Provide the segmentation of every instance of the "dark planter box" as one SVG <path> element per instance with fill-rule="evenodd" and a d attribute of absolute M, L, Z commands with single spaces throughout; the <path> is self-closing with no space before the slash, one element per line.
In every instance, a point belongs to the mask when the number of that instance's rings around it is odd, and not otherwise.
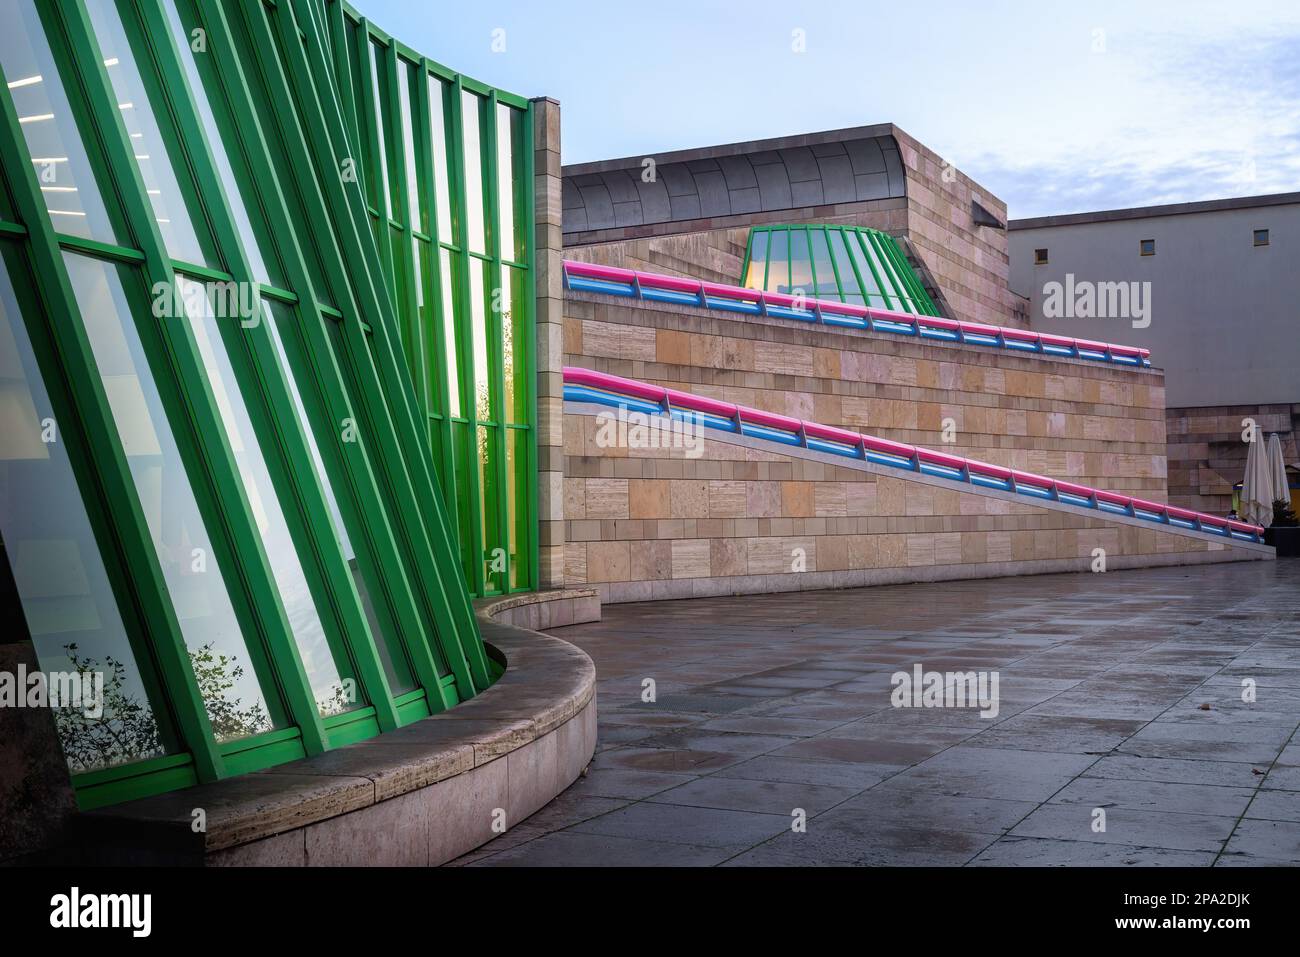
<path fill-rule="evenodd" d="M 1264 536 L 1265 543 L 1275 547 L 1278 558 L 1300 556 L 1300 526 L 1274 526 L 1265 529 Z"/>

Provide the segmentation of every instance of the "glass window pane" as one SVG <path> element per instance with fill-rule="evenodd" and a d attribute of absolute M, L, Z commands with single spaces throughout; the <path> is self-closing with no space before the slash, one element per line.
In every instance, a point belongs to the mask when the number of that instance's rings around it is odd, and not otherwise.
<path fill-rule="evenodd" d="M 132 317 L 117 266 L 66 252 L 64 259 L 86 331 L 179 622 L 216 737 L 223 742 L 272 729 L 273 718 L 229 598 L 228 593 Z"/>
<path fill-rule="evenodd" d="M 297 382 L 280 330 L 281 326 L 292 328 L 294 317 L 290 307 L 276 303 L 267 306 L 268 327 L 294 401 L 294 410 L 311 454 L 315 473 L 327 502 L 333 529 L 351 576 L 391 687 L 394 691 L 413 687 L 414 683 L 401 650 L 394 655 L 389 646 L 392 639 L 381 629 L 368 586 L 343 522 L 337 498 L 327 473 Z"/>
<path fill-rule="evenodd" d="M 357 705 L 339 673 L 286 520 L 264 458 L 214 312 L 199 283 L 178 277 L 190 322 L 244 487 L 315 701 L 322 715 L 339 713 Z M 235 318 L 222 317 L 221 322 L 237 322 Z"/>
<path fill-rule="evenodd" d="M 843 230 L 829 229 L 830 246 L 838 273 L 840 285 L 843 291 L 845 301 L 861 304 L 863 300 L 848 249 L 845 244 L 846 236 Z M 852 236 L 848 236 L 849 241 L 853 241 Z"/>
<path fill-rule="evenodd" d="M 173 258 L 198 264 L 210 264 L 186 206 L 187 195 L 193 197 L 192 187 L 183 194 L 168 152 L 168 140 L 161 131 L 114 0 L 87 0 L 87 7 L 98 44 L 105 59 L 106 68 L 143 182 L 168 254 Z"/>
<path fill-rule="evenodd" d="M 499 484 L 496 470 L 497 456 L 498 428 L 494 426 L 479 426 L 477 432 L 477 465 L 479 472 L 479 499 L 485 575 L 485 588 L 489 591 L 505 589 L 505 578 L 497 549 L 502 547 L 498 526 Z"/>
<path fill-rule="evenodd" d="M 527 366 L 527 351 L 529 328 L 527 320 L 528 296 L 528 271 L 502 265 L 500 298 L 502 338 L 501 352 L 503 363 L 505 395 L 504 400 L 505 421 L 518 424 L 528 424 L 529 381 Z"/>
<path fill-rule="evenodd" d="M 766 264 L 769 232 L 764 231 L 752 233 L 751 256 L 747 271 L 743 281 L 745 287 L 755 289 L 762 289 Z"/>
<path fill-rule="evenodd" d="M 452 220 L 452 200 L 448 170 L 448 141 L 449 131 L 445 122 L 445 101 L 448 85 L 431 75 L 427 77 L 430 108 L 430 125 L 433 161 L 434 184 L 437 218 L 437 238 L 443 242 L 452 243 L 456 241 Z"/>
<path fill-rule="evenodd" d="M 373 187 L 377 194 L 376 203 L 382 214 L 391 217 L 396 204 L 395 195 L 391 190 L 387 154 L 387 112 L 382 91 L 387 87 L 385 70 L 386 58 L 383 48 L 372 42 L 369 46 L 371 58 L 371 87 L 375 134 L 377 138 L 374 144 L 374 154 L 370 165 L 376 177 Z"/>
<path fill-rule="evenodd" d="M 440 249 L 441 307 L 441 325 L 443 336 L 442 348 L 434 352 L 441 357 L 447 381 L 449 400 L 448 414 L 452 416 L 463 416 L 461 393 L 459 335 L 454 308 L 454 295 L 452 253 L 446 249 Z"/>
<path fill-rule="evenodd" d="M 480 139 L 480 116 L 481 98 L 466 91 L 462 91 L 462 115 L 464 158 L 464 173 L 466 201 L 468 248 L 472 252 L 486 253 L 485 216 L 481 144 Z"/>
<path fill-rule="evenodd" d="M 528 454 L 529 432 L 522 429 L 509 429 L 507 433 L 507 495 L 510 559 L 510 589 L 525 588 L 531 584 L 529 541 L 529 529 L 530 519 Z"/>
<path fill-rule="evenodd" d="M 0 61 L 39 185 L 56 232 L 112 243 L 117 242 L 75 120 L 33 0 L 17 0 L 6 9 L 4 29 L 0 31 Z"/>
<path fill-rule="evenodd" d="M 787 293 L 789 289 L 789 230 L 777 230 L 769 233 L 769 263 L 767 272 L 766 291 L 782 293 Z"/>
<path fill-rule="evenodd" d="M 41 670 L 102 676 L 101 706 L 60 707 L 53 714 L 68 768 L 77 773 L 162 755 L 163 743 L 137 662 L 116 604 L 64 442 L 23 324 L 6 263 L 0 262 L 0 550 L 7 558 Z"/>
<path fill-rule="evenodd" d="M 401 132 L 402 138 L 407 198 L 413 229 L 428 233 L 428 219 L 423 198 L 424 194 L 420 187 L 420 170 L 417 162 L 411 105 L 412 94 L 411 85 L 415 72 L 410 63 L 398 57 L 398 89 L 402 128 Z"/>
<path fill-rule="evenodd" d="M 470 261 L 471 328 L 473 351 L 474 377 L 474 414 L 481 422 L 492 419 L 492 394 L 490 384 L 488 316 L 485 305 L 486 287 L 485 262 L 471 256 Z"/>
<path fill-rule="evenodd" d="M 809 230 L 813 263 L 815 271 L 815 287 L 811 293 L 812 298 L 838 300 L 840 297 L 835 275 L 831 262 L 825 231 L 819 227 L 814 227 Z"/>
<path fill-rule="evenodd" d="M 880 291 L 880 285 L 873 268 L 873 264 L 864 251 L 865 240 L 862 234 L 854 233 L 845 236 L 852 257 L 858 268 L 868 306 L 881 307 L 885 306 L 885 300 Z"/>
<path fill-rule="evenodd" d="M 175 0 L 163 0 L 163 8 L 168 18 L 200 120 L 241 240 L 254 279 L 282 287 L 286 284 L 272 248 L 265 257 L 259 235 L 265 235 L 265 228 L 261 221 L 255 192 L 250 191 L 246 198 L 233 169 L 223 135 L 217 124 L 212 105 L 200 75 L 190 34 L 181 20 Z M 259 217 L 259 227 L 256 231 L 249 215 L 254 210 Z M 268 261 L 274 266 L 274 273 L 268 268 Z M 232 144 L 238 150 L 237 141 Z"/>
<path fill-rule="evenodd" d="M 522 263 L 526 261 L 525 218 L 521 200 L 522 190 L 516 188 L 517 181 L 522 178 L 522 165 L 524 157 L 523 132 L 524 113 L 503 104 L 497 104 L 497 163 L 500 257 Z"/>
<path fill-rule="evenodd" d="M 416 308 L 411 339 L 411 370 L 415 380 L 416 392 L 423 408 L 433 412 L 438 404 L 433 397 L 434 390 L 430 386 L 436 373 L 434 369 L 425 367 L 432 349 L 437 347 L 436 337 L 437 327 L 427 286 L 430 280 L 430 244 L 425 240 L 412 236 L 409 241 L 411 246 L 413 270 L 412 281 L 416 298 Z M 417 358 L 425 361 L 417 363 Z"/>
<path fill-rule="evenodd" d="M 801 294 L 808 298 L 814 295 L 812 270 L 807 231 L 800 228 L 789 231 L 791 254 L 790 285 L 786 292 L 793 295 Z"/>

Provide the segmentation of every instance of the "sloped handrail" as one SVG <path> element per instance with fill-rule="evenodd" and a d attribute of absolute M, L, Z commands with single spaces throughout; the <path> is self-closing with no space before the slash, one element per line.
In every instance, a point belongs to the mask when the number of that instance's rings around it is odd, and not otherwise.
<path fill-rule="evenodd" d="M 996 489 L 1107 514 L 1122 515 L 1238 540 L 1262 543 L 1264 529 L 1259 526 L 976 460 L 778 414 L 578 367 L 564 367 L 565 399 L 602 402 L 612 405 L 645 404 L 644 410 L 701 421 L 708 427 L 891 466 L 964 484 Z"/>
<path fill-rule="evenodd" d="M 895 311 L 827 300 L 815 299 L 609 266 L 566 260 L 564 264 L 565 288 L 652 300 L 675 302 L 742 313 L 800 319 L 839 327 L 856 328 L 959 343 L 1000 347 L 1012 351 L 1141 367 L 1151 367 L 1149 349 L 1012 328 Z"/>

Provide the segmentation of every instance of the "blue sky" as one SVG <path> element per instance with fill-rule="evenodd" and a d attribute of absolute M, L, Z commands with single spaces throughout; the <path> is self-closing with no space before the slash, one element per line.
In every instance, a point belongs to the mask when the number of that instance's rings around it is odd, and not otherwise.
<path fill-rule="evenodd" d="M 1007 202 L 1014 217 L 1300 190 L 1300 3 L 1287 2 L 1027 2 L 903 3 L 682 0 L 579 2 L 575 0 L 352 0 L 377 25 L 452 68 L 523 96 L 550 95 L 562 102 L 564 162 L 568 163 L 893 121 Z M 795 31 L 803 31 L 805 51 L 795 52 Z"/>

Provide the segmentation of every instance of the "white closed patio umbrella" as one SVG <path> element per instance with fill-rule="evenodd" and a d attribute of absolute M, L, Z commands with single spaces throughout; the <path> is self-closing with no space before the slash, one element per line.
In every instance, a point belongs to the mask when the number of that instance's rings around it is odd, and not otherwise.
<path fill-rule="evenodd" d="M 1273 433 L 1268 440 L 1267 453 L 1267 462 L 1272 484 L 1272 492 L 1274 501 L 1281 500 L 1290 503 L 1290 493 L 1279 433 Z"/>
<path fill-rule="evenodd" d="M 1254 440 L 1248 443 L 1248 452 L 1239 508 L 1239 515 L 1243 521 L 1264 526 L 1270 525 L 1272 520 L 1273 483 L 1268 469 L 1267 454 L 1261 433 L 1257 431 Z"/>

